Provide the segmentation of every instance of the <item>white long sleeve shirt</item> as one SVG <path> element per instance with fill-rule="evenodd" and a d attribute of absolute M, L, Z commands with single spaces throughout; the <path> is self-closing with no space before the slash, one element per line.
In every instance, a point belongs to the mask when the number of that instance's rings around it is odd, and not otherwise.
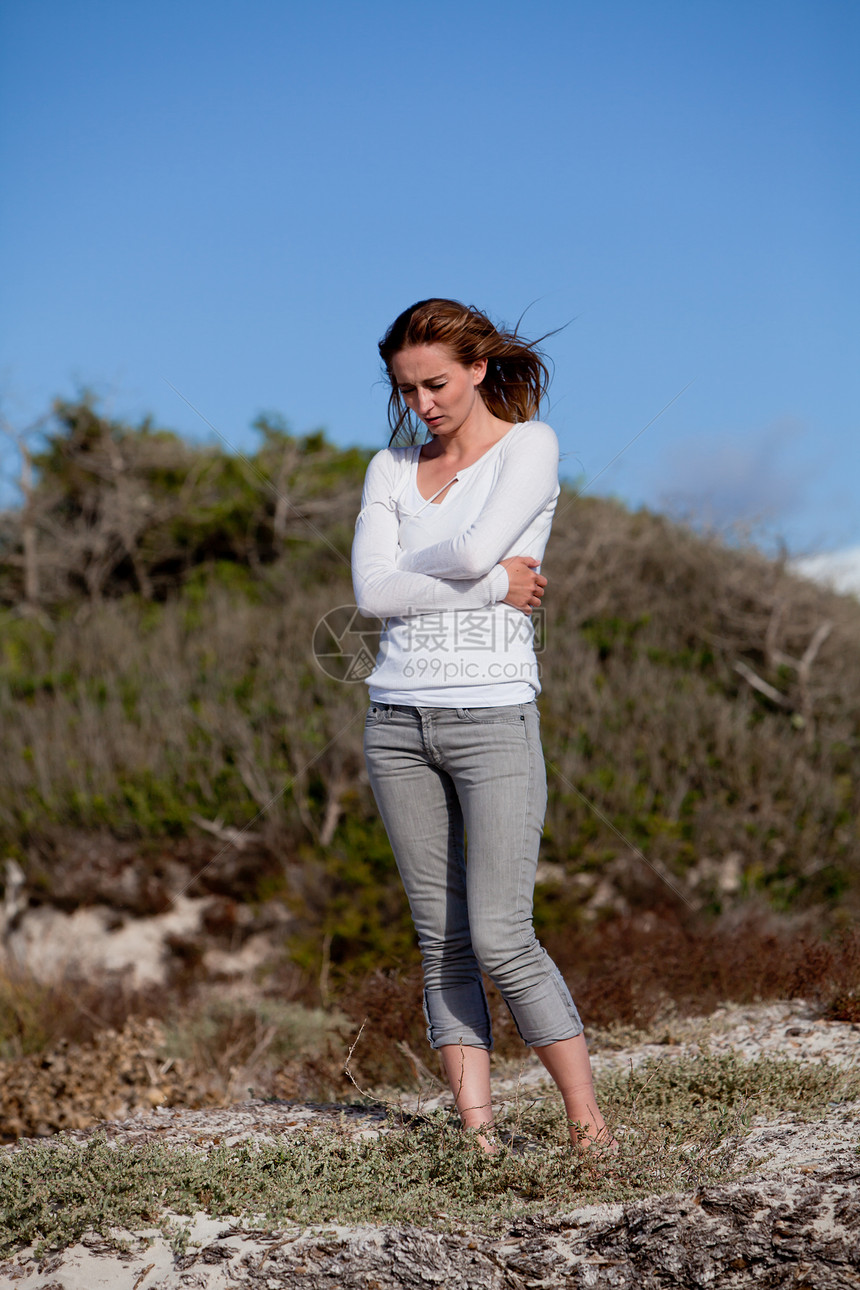
<path fill-rule="evenodd" d="M 352 552 L 353 582 L 357 606 L 363 613 L 386 620 L 375 667 L 368 680 L 371 701 L 431 707 L 485 707 L 529 701 L 541 691 L 530 616 L 502 602 L 508 591 L 507 571 L 498 562 L 518 554 L 542 560 L 559 494 L 557 438 L 549 426 L 536 420 L 515 425 L 473 464 L 456 472 L 454 484 L 438 503 L 421 496 L 416 483 L 420 445 L 381 450 L 368 466 Z"/>

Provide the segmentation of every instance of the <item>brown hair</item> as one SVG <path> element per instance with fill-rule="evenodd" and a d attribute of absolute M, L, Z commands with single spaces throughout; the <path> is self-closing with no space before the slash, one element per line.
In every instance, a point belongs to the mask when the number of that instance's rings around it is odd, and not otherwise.
<path fill-rule="evenodd" d="M 379 350 L 392 390 L 389 400 L 388 417 L 392 432 L 390 443 L 399 437 L 414 442 L 419 425 L 413 419 L 401 396 L 391 365 L 393 358 L 406 347 L 417 345 L 444 344 L 452 351 L 457 361 L 465 366 L 482 359 L 487 359 L 487 371 L 479 390 L 490 412 L 503 420 L 519 422 L 535 419 L 549 384 L 549 370 L 535 342 L 528 342 L 514 331 L 497 328 L 484 312 L 456 301 L 442 298 L 432 298 L 416 303 L 399 315 L 379 343 Z"/>

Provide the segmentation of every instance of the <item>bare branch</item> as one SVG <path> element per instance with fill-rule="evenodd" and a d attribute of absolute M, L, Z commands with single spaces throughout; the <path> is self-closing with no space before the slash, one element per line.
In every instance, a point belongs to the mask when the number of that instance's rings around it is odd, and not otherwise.
<path fill-rule="evenodd" d="M 789 709 L 793 706 L 783 694 L 761 678 L 742 660 L 736 660 L 733 665 L 735 671 L 739 673 L 753 688 L 783 708 Z"/>
<path fill-rule="evenodd" d="M 230 844 L 240 851 L 253 842 L 261 841 L 261 834 L 224 825 L 220 818 L 210 821 L 198 815 L 192 815 L 191 819 L 198 827 L 214 836 L 221 842 Z"/>

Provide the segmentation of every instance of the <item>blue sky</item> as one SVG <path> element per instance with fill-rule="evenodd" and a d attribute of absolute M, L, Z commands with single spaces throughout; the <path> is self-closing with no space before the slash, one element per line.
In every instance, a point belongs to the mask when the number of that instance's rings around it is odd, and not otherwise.
<path fill-rule="evenodd" d="M 383 446 L 387 435 L 375 343 L 395 314 L 415 299 L 438 293 L 474 302 L 499 319 L 536 334 L 570 324 L 547 344 L 556 371 L 547 418 L 559 433 L 567 476 L 595 479 L 591 489 L 717 524 L 752 524 L 764 543 L 780 535 L 795 553 L 849 547 L 860 542 L 860 394 L 859 111 L 860 6 L 853 0 L 562 0 L 352 4 L 206 0 L 115 4 L 92 0 L 5 0 L 0 19 L 0 282 L 0 399 L 7 420 L 21 427 L 47 408 L 51 398 L 91 386 L 112 415 L 155 420 L 200 440 L 213 434 L 166 382 L 170 382 L 236 447 L 254 444 L 250 423 L 260 411 L 278 410 L 297 433 L 324 426 L 336 442 Z M 14 474 L 13 451 L 3 444 L 5 474 Z"/>

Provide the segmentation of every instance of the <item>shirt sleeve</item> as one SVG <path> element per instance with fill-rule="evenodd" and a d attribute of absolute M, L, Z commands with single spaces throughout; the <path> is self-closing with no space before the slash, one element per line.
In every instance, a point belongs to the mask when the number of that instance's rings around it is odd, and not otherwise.
<path fill-rule="evenodd" d="M 448 540 L 420 549 L 400 552 L 397 561 L 397 569 L 452 579 L 477 579 L 489 573 L 499 561 L 511 555 L 530 555 L 528 551 L 514 549 L 519 538 L 559 491 L 558 475 L 559 449 L 556 434 L 543 422 L 531 422 L 517 437 L 506 452 L 493 490 L 481 512 L 464 532 Z"/>
<path fill-rule="evenodd" d="M 449 581 L 433 575 L 399 570 L 396 565 L 399 525 L 393 496 L 395 481 L 391 456 L 383 450 L 372 459 L 367 471 L 352 550 L 352 572 L 356 605 L 365 615 L 377 617 L 405 616 L 445 609 L 478 609 L 490 606 L 504 599 L 508 592 L 508 573 L 501 565 L 474 579 L 462 577 Z"/>

